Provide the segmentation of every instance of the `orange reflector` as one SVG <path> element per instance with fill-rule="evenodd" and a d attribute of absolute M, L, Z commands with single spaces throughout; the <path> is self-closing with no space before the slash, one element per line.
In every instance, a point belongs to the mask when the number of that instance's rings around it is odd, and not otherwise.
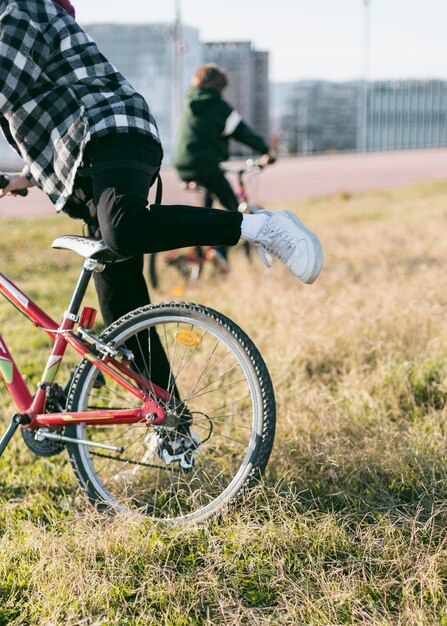
<path fill-rule="evenodd" d="M 185 289 L 184 286 L 180 285 L 177 285 L 172 288 L 171 292 L 173 296 L 178 297 L 176 296 L 180 296 L 184 293 Z"/>
<path fill-rule="evenodd" d="M 189 347 L 194 347 L 200 345 L 202 342 L 202 338 L 199 334 L 194 331 L 183 330 L 175 333 L 174 336 L 175 340 L 182 345 Z"/>

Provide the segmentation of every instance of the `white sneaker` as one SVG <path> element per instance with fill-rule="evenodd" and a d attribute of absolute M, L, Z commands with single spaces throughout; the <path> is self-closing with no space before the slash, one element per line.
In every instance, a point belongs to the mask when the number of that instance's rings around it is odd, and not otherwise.
<path fill-rule="evenodd" d="M 286 265 L 293 274 L 303 282 L 309 284 L 313 283 L 320 273 L 323 263 L 323 253 L 321 244 L 317 236 L 304 226 L 302 222 L 290 211 L 265 211 L 257 212 L 268 215 L 269 219 L 256 237 L 253 243 L 257 247 L 261 258 L 267 267 L 271 267 L 271 256 L 277 257 Z"/>

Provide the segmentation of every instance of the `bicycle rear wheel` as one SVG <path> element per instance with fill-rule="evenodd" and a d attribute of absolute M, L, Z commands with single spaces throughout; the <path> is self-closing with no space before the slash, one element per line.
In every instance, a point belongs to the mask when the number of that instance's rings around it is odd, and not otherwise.
<path fill-rule="evenodd" d="M 166 424 L 154 427 L 140 423 L 132 425 L 94 426 L 71 424 L 66 431 L 68 436 L 121 447 L 123 452 L 110 452 L 82 444 L 68 444 L 67 448 L 74 471 L 80 485 L 92 503 L 100 507 L 120 511 L 134 511 L 159 521 L 180 523 L 203 520 L 219 512 L 224 507 L 235 502 L 245 490 L 255 484 L 266 467 L 272 448 L 275 429 L 275 404 L 273 388 L 266 366 L 254 344 L 242 330 L 228 318 L 210 308 L 188 303 L 169 303 L 143 307 L 123 317 L 105 331 L 101 338 L 106 344 L 131 348 L 149 378 L 157 364 L 151 362 L 151 333 L 157 332 L 169 360 L 170 370 L 166 387 L 170 393 L 176 393 L 182 399 L 166 403 L 168 416 Z M 68 411 L 79 411 L 103 407 L 128 408 L 138 403 L 137 399 L 111 380 L 102 385 L 95 384 L 99 371 L 93 362 L 83 361 L 79 367 L 69 394 Z"/>

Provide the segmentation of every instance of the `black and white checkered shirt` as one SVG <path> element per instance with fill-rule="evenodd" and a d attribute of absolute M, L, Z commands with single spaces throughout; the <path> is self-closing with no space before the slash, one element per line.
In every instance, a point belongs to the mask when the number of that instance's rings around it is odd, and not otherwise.
<path fill-rule="evenodd" d="M 62 209 L 71 193 L 77 169 L 81 163 L 85 145 L 91 139 L 116 132 L 149 134 L 159 142 L 157 127 L 146 102 L 100 52 L 94 42 L 64 10 L 50 0 L 0 0 L 0 113 L 7 117 L 12 137 L 26 165 L 25 170 L 52 200 L 58 210 Z"/>

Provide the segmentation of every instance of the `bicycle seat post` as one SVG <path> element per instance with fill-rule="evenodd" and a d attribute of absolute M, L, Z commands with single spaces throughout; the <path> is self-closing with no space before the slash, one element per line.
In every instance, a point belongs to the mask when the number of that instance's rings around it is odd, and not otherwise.
<path fill-rule="evenodd" d="M 87 258 L 85 261 L 71 299 L 67 312 L 71 316 L 77 316 L 93 272 L 100 264 L 95 259 Z"/>

